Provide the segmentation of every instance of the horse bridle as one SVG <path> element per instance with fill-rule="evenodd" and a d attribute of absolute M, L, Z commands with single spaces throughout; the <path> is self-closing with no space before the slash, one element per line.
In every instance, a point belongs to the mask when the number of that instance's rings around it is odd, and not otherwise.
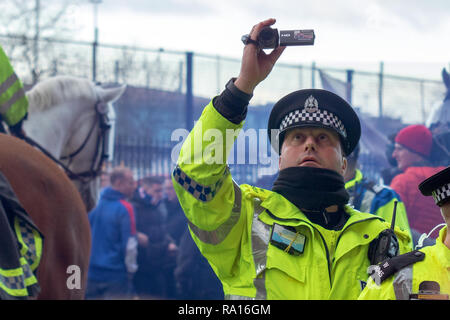
<path fill-rule="evenodd" d="M 92 126 L 90 129 L 88 134 L 81 145 L 76 150 L 70 154 L 57 159 L 44 148 L 35 141 L 27 136 L 23 139 L 33 146 L 39 149 L 51 159 L 64 169 L 66 173 L 71 180 L 78 180 L 83 183 L 87 183 L 94 179 L 101 174 L 102 166 L 105 160 L 109 157 L 107 147 L 108 140 L 111 126 L 111 122 L 107 113 L 107 106 L 98 96 L 95 107 L 97 121 L 94 121 Z M 73 159 L 84 149 L 93 133 L 98 122 L 100 132 L 97 136 L 96 147 L 97 152 L 94 153 L 90 169 L 82 172 L 76 173 L 69 169 L 69 167 Z M 64 164 L 61 160 L 68 160 L 68 164 Z M 101 145 L 101 153 L 98 152 Z"/>

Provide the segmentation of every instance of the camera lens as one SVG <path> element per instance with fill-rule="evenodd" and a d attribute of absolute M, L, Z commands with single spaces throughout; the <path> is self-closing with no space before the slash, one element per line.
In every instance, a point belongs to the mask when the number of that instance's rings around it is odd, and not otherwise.
<path fill-rule="evenodd" d="M 264 27 L 260 32 L 258 36 L 258 41 L 262 49 L 271 48 L 276 48 L 278 45 L 278 39 L 279 39 L 278 35 L 278 31 L 277 29 L 273 29 L 269 27 Z"/>

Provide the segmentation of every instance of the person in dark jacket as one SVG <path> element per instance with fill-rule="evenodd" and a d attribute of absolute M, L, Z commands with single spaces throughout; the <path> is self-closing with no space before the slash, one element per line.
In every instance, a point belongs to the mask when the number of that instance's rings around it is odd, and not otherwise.
<path fill-rule="evenodd" d="M 220 300 L 224 299 L 224 295 L 221 283 L 206 259 L 200 252 L 190 234 L 188 227 L 186 225 L 183 235 L 180 240 L 180 244 L 177 259 L 177 265 L 174 274 L 176 282 L 177 296 L 179 299 L 188 300 Z"/>
<path fill-rule="evenodd" d="M 166 178 L 164 182 L 164 192 L 165 196 L 163 200 L 164 209 L 166 212 L 166 226 L 167 230 L 177 246 L 180 246 L 180 242 L 183 235 L 187 226 L 187 220 L 182 209 L 175 192 L 172 182 L 171 178 Z"/>
<path fill-rule="evenodd" d="M 178 248 L 177 247 L 167 231 L 160 206 L 163 195 L 163 177 L 150 176 L 142 179 L 141 185 L 136 191 L 131 201 L 136 211 L 136 217 L 137 231 L 141 234 L 146 237 L 145 241 L 140 241 L 138 249 L 138 262 L 139 268 L 134 278 L 134 286 L 140 298 L 171 298 L 170 285 L 171 277 L 175 263 L 175 254 Z"/>
<path fill-rule="evenodd" d="M 126 199 L 131 196 L 136 186 L 132 171 L 124 167 L 118 167 L 113 170 L 110 177 L 111 186 L 106 188 L 102 191 L 98 205 L 89 213 L 89 219 L 92 236 L 92 244 L 86 296 L 87 299 L 104 299 L 131 298 L 130 278 L 137 268 L 136 260 L 137 248 L 136 228 L 133 207 Z"/>

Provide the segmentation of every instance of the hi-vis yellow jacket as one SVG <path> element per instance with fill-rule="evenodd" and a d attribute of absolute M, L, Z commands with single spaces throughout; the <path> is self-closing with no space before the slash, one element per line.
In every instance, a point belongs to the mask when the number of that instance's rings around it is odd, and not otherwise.
<path fill-rule="evenodd" d="M 28 102 L 22 83 L 15 73 L 8 58 L 0 45 L 0 113 L 2 116 L 4 121 L 10 126 L 17 124 L 26 114 L 28 109 Z"/>
<path fill-rule="evenodd" d="M 409 294 L 418 293 L 420 284 L 424 281 L 433 281 L 439 283 L 440 287 L 440 293 L 450 295 L 450 249 L 444 244 L 444 240 L 449 228 L 444 227 L 440 232 L 435 245 L 425 247 L 419 251 L 425 253 L 425 259 L 408 266 L 402 269 L 390 277 L 380 284 L 376 284 L 371 278 L 366 287 L 358 299 L 365 300 L 409 300 Z"/>
<path fill-rule="evenodd" d="M 211 102 L 206 107 L 181 149 L 177 165 L 172 177 L 179 200 L 187 217 L 192 236 L 202 253 L 207 259 L 223 285 L 225 297 L 229 299 L 357 299 L 367 280 L 367 270 L 370 264 L 368 257 L 369 243 L 377 237 L 382 230 L 389 228 L 389 224 L 379 217 L 354 210 L 349 206 L 344 207 L 350 217 L 342 230 L 338 231 L 327 230 L 313 223 L 294 205 L 282 196 L 274 192 L 246 185 L 237 185 L 232 179 L 225 159 L 232 147 L 232 143 L 226 143 L 227 136 L 235 136 L 233 132 L 242 128 L 243 122 L 237 125 L 230 122 L 217 112 Z M 273 227 L 278 225 L 282 228 L 291 226 L 303 241 L 302 254 L 294 255 L 276 247 L 270 239 Z M 408 234 L 396 229 L 402 252 L 408 251 Z"/>

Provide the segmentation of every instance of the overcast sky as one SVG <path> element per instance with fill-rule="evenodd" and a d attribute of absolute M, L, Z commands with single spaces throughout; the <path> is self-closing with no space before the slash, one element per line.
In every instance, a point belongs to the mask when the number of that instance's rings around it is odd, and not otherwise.
<path fill-rule="evenodd" d="M 450 65 L 450 0 L 338 0 L 315 0 L 311 1 L 285 0 L 262 1 L 258 0 L 230 0 L 222 1 L 200 0 L 104 0 L 98 6 L 99 40 L 106 43 L 126 44 L 146 47 L 224 55 L 239 58 L 242 50 L 241 35 L 248 33 L 254 24 L 269 17 L 277 18 L 276 26 L 279 30 L 288 29 L 315 29 L 316 41 L 314 47 L 290 47 L 284 53 L 281 61 L 299 63 L 335 64 L 339 66 L 364 66 L 377 69 L 379 61 L 384 60 L 386 73 L 398 73 L 397 70 L 408 72 L 403 66 L 417 63 L 417 71 L 411 70 L 410 72 L 426 73 L 428 77 L 439 79 L 441 69 Z M 75 13 L 80 30 L 76 37 L 86 40 L 93 39 L 93 5 L 87 0 L 81 2 Z"/>
<path fill-rule="evenodd" d="M 424 76 L 431 79 L 440 79 L 441 68 L 450 66 L 450 0 L 274 0 L 268 1 L 250 0 L 103 0 L 98 6 L 99 41 L 103 43 L 126 45 L 182 51 L 189 51 L 240 58 L 243 46 L 240 39 L 243 34 L 248 33 L 253 25 L 262 20 L 272 17 L 277 19 L 275 26 L 280 30 L 293 29 L 315 29 L 316 45 L 307 47 L 288 47 L 279 61 L 306 64 L 316 60 L 318 66 L 333 66 L 378 71 L 379 61 L 385 61 L 385 73 Z M 72 12 L 77 29 L 73 38 L 88 41 L 93 41 L 93 4 L 88 0 L 73 0 L 79 4 Z M 40 0 L 44 2 L 69 0 Z"/>

